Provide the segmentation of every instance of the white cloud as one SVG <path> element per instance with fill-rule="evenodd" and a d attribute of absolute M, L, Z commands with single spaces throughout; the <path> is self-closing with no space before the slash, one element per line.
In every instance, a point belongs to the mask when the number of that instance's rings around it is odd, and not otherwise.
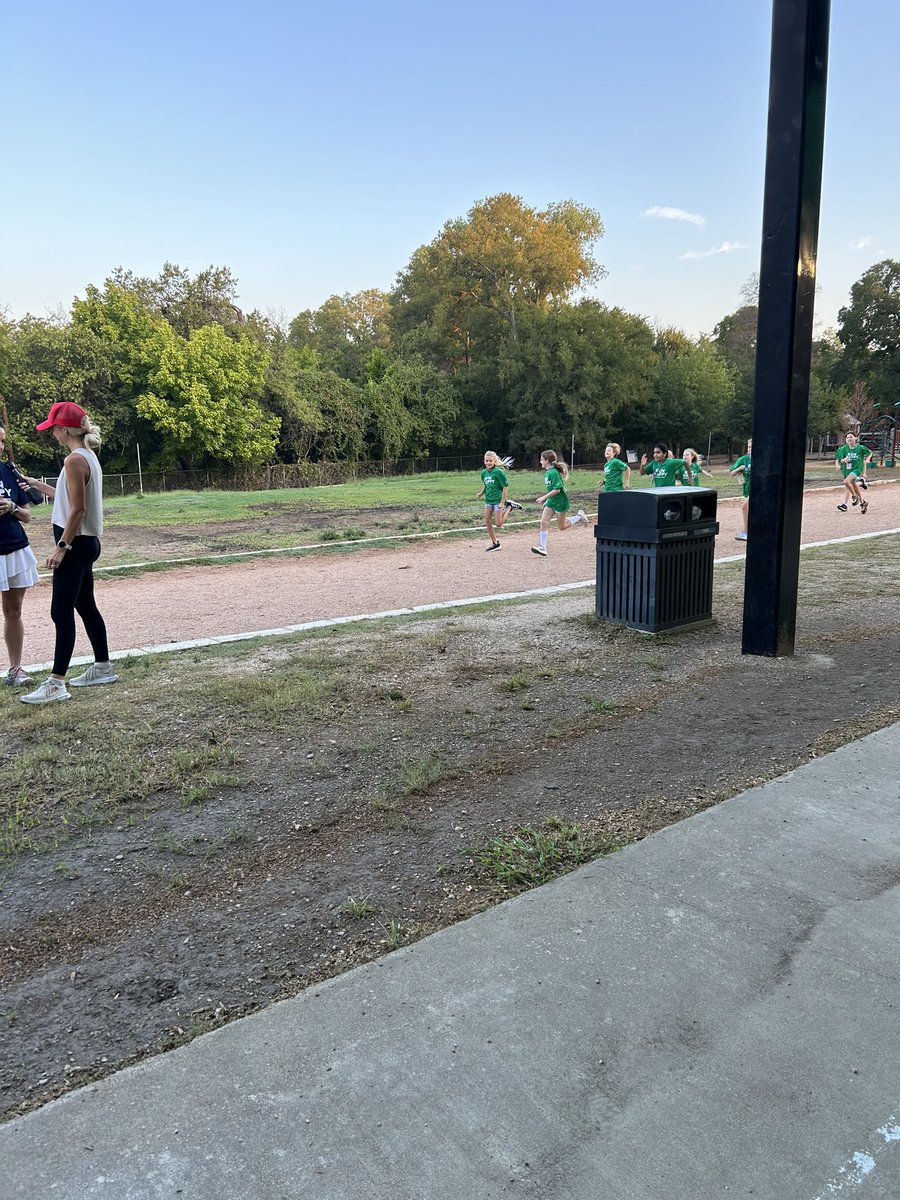
<path fill-rule="evenodd" d="M 871 236 L 866 236 L 858 239 L 854 239 L 849 242 L 850 247 L 855 250 L 862 250 L 871 245 L 873 240 Z"/>
<path fill-rule="evenodd" d="M 665 206 L 654 206 L 645 210 L 641 216 L 661 219 L 685 221 L 698 226 L 703 226 L 706 220 L 702 215 L 691 213 L 681 209 Z"/>
<path fill-rule="evenodd" d="M 747 248 L 747 244 L 726 241 L 719 246 L 705 251 L 690 251 L 680 256 L 680 260 L 688 260 L 705 258 L 720 254 L 726 254 Z"/>

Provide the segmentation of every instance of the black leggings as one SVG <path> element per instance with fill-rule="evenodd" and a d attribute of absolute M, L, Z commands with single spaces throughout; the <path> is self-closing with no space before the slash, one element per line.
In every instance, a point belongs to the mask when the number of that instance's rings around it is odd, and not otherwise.
<path fill-rule="evenodd" d="M 99 539 L 91 536 L 78 536 L 73 540 L 72 549 L 66 552 L 61 563 L 53 572 L 51 614 L 56 630 L 54 661 L 52 671 L 54 675 L 65 676 L 69 667 L 76 640 L 75 611 L 81 617 L 96 660 L 103 663 L 109 660 L 107 633 L 105 623 L 95 603 L 92 568 L 100 555 L 101 549 Z M 62 528 L 53 525 L 56 542 L 62 536 Z"/>

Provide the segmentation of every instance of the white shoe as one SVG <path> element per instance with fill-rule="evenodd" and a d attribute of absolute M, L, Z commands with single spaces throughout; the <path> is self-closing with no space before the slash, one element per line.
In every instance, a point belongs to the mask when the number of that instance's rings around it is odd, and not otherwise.
<path fill-rule="evenodd" d="M 34 691 L 19 697 L 21 702 L 29 704 L 41 704 L 70 699 L 72 695 L 66 690 L 65 681 L 50 677 L 37 687 Z"/>
<path fill-rule="evenodd" d="M 32 682 L 31 678 L 20 666 L 15 668 L 10 668 L 3 677 L 3 683 L 9 686 L 16 687 L 26 686 Z"/>
<path fill-rule="evenodd" d="M 547 550 L 539 546 L 531 546 L 531 552 L 537 555 L 547 557 Z"/>
<path fill-rule="evenodd" d="M 748 540 L 748 536 L 746 532 L 740 532 L 735 536 L 735 540 L 740 540 L 744 541 Z"/>
<path fill-rule="evenodd" d="M 70 686 L 76 687 L 95 686 L 114 683 L 120 678 L 113 670 L 111 664 L 104 664 L 94 663 L 82 674 L 69 680 Z"/>
<path fill-rule="evenodd" d="M 587 524 L 587 517 L 583 509 L 579 509 L 576 514 L 576 519 L 582 523 Z"/>

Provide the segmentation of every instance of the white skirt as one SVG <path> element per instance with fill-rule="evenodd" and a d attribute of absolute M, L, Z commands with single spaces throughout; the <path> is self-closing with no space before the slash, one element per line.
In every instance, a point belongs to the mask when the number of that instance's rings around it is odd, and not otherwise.
<path fill-rule="evenodd" d="M 12 589 L 27 588 L 35 585 L 38 581 L 37 561 L 30 545 L 21 549 L 5 554 L 0 554 L 0 592 Z"/>

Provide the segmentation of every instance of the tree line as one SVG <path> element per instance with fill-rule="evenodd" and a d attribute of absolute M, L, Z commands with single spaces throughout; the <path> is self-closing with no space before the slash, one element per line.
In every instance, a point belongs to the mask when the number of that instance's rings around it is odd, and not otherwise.
<path fill-rule="evenodd" d="M 693 338 L 676 328 L 654 328 L 645 318 L 579 295 L 605 273 L 594 252 L 605 230 L 598 212 L 569 200 L 538 210 L 505 193 L 477 202 L 465 217 L 448 221 L 430 244 L 417 248 L 390 293 L 374 289 L 330 298 L 284 323 L 237 306 L 238 282 L 227 267 L 211 267 L 194 275 L 168 262 L 157 278 L 142 278 L 121 267 L 53 318 L 0 319 L 0 393 L 8 406 L 17 455 L 37 469 L 54 461 L 33 427 L 56 399 L 81 402 L 102 427 L 110 470 L 133 471 L 137 444 L 147 470 L 467 454 L 489 447 L 527 459 L 549 445 L 567 448 L 574 437 L 580 459 L 599 458 L 609 438 L 631 447 L 657 442 L 705 447 L 711 432 L 719 450 L 744 440 L 751 430 L 757 299 L 752 280 L 738 309 L 722 318 L 710 337 Z M 894 402 L 900 368 L 900 264 L 889 260 L 872 266 L 854 287 L 837 329 L 815 342 L 808 427 L 811 438 L 841 429 L 849 412 L 865 426 Z"/>

